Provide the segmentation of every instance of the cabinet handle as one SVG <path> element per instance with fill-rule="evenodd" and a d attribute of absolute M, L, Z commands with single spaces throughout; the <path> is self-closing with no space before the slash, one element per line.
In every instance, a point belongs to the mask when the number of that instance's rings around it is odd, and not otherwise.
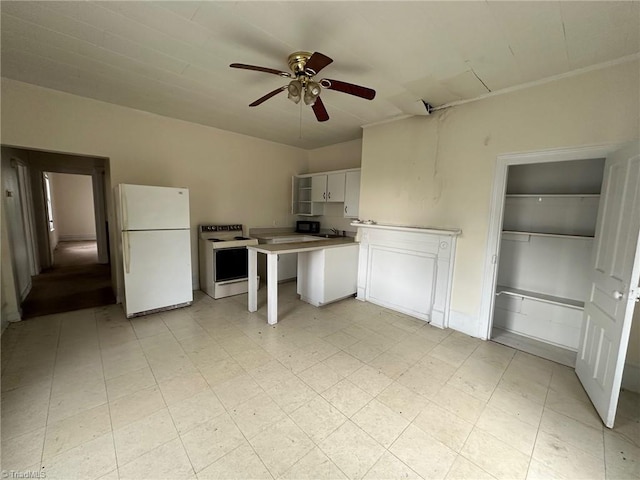
<path fill-rule="evenodd" d="M 328 199 L 330 199 L 330 192 L 328 192 Z"/>
<path fill-rule="evenodd" d="M 326 192 L 323 192 L 323 199 L 327 200 L 326 199 Z"/>
<path fill-rule="evenodd" d="M 347 208 L 348 208 L 346 204 L 344 209 L 345 213 L 347 213 Z"/>

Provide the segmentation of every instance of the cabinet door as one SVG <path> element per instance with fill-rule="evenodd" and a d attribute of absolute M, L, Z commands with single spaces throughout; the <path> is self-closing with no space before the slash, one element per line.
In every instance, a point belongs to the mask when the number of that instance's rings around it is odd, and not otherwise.
<path fill-rule="evenodd" d="M 359 215 L 359 205 L 360 185 L 361 171 L 352 171 L 350 172 L 346 172 L 345 181 L 344 217 L 351 218 L 357 218 Z"/>
<path fill-rule="evenodd" d="M 312 185 L 311 200 L 314 202 L 326 202 L 327 196 L 327 175 L 315 175 L 312 177 Z"/>
<path fill-rule="evenodd" d="M 327 202 L 344 202 L 345 196 L 345 173 L 336 173 L 332 174 L 327 174 Z"/>

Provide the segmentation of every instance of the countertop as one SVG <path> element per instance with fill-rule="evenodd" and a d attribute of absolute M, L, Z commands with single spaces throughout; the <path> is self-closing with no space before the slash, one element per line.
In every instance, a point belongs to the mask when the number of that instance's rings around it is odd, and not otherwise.
<path fill-rule="evenodd" d="M 262 233 L 258 233 L 250 232 L 250 237 L 255 238 L 259 240 L 271 240 L 284 237 L 289 237 L 302 236 L 307 234 L 294 232 L 292 229 L 291 231 L 269 232 Z"/>
<path fill-rule="evenodd" d="M 248 249 L 267 254 L 274 253 L 296 253 L 316 250 L 328 248 L 334 248 L 354 244 L 355 242 L 354 237 L 346 237 L 322 239 L 314 241 L 309 241 L 291 242 L 275 244 L 263 244 L 247 246 Z M 290 233 L 286 234 L 269 234 L 271 239 L 284 236 L 288 237 L 303 234 Z M 254 238 L 261 238 L 268 239 L 270 238 L 260 237 L 254 235 Z"/>

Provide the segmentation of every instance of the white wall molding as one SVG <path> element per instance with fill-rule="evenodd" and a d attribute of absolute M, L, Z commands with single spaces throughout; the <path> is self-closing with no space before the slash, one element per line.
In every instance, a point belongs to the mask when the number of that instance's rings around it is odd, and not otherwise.
<path fill-rule="evenodd" d="M 1 333 L 4 333 L 10 322 L 11 323 L 22 321 L 20 312 L 15 310 L 10 310 L 7 305 L 2 305 L 2 311 L 0 323 L 0 327 Z"/>
<path fill-rule="evenodd" d="M 449 314 L 456 241 L 459 230 L 444 230 L 414 227 L 366 225 L 353 223 L 357 227 L 360 244 L 358 274 L 358 299 L 367 301 L 421 319 L 441 328 L 447 328 L 449 324 Z"/>
<path fill-rule="evenodd" d="M 476 315 L 471 315 L 452 310 L 449 317 L 449 323 L 448 327 L 452 329 L 473 337 L 479 337 L 478 326 L 478 319 Z"/>

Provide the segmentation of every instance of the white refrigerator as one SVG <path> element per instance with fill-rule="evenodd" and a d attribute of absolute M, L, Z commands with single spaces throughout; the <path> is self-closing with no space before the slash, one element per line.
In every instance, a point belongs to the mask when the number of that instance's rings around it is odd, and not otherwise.
<path fill-rule="evenodd" d="M 190 224 L 189 215 L 189 191 L 185 188 L 178 188 L 121 184 L 116 187 L 115 197 L 120 237 L 119 247 L 121 261 L 120 276 L 120 296 L 127 318 L 189 305 L 193 302 L 191 259 Z"/>

